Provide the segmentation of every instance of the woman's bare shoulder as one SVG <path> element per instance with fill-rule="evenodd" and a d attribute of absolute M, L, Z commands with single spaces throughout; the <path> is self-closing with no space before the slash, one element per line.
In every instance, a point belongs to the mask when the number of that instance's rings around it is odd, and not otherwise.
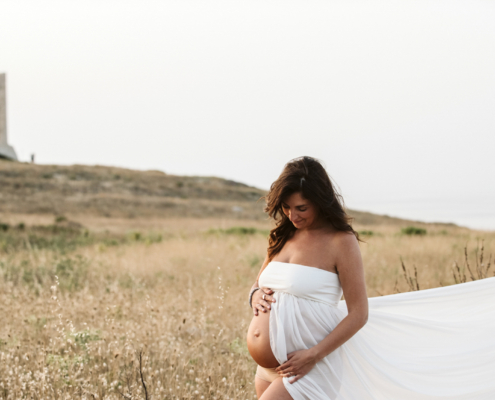
<path fill-rule="evenodd" d="M 352 232 L 338 231 L 340 232 L 336 232 L 332 240 L 332 245 L 334 249 L 337 249 L 339 254 L 347 254 L 357 252 L 359 252 L 359 244 L 357 239 L 354 233 Z"/>
<path fill-rule="evenodd" d="M 336 244 L 345 246 L 348 245 L 353 245 L 358 243 L 357 239 L 354 233 L 352 232 L 341 231 L 337 231 L 332 234 L 332 238 L 335 242 Z"/>

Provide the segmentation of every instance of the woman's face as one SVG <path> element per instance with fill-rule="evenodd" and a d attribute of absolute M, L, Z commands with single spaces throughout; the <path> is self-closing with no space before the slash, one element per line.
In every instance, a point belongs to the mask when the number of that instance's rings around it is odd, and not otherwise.
<path fill-rule="evenodd" d="M 297 229 L 301 229 L 308 228 L 315 224 L 317 219 L 317 209 L 310 200 L 303 198 L 301 192 L 296 192 L 291 195 L 284 201 L 282 201 L 282 208 L 284 213 Z"/>

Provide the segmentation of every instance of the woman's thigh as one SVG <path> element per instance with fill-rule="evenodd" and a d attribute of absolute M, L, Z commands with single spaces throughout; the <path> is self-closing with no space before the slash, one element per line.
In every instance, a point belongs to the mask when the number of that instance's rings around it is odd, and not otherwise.
<path fill-rule="evenodd" d="M 258 400 L 293 400 L 285 388 L 283 383 L 282 378 L 277 378 L 272 383 L 264 382 L 268 383 L 268 387 L 263 391 L 261 397 L 258 393 Z"/>
<path fill-rule="evenodd" d="M 256 376 L 255 379 L 255 388 L 258 399 L 260 399 L 263 394 L 270 385 L 270 382 L 267 381 L 260 378 Z"/>

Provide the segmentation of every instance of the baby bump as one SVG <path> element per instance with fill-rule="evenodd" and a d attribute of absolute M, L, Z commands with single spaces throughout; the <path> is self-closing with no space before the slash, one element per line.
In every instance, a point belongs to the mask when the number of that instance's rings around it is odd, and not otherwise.
<path fill-rule="evenodd" d="M 253 317 L 248 330 L 247 337 L 247 344 L 250 354 L 256 363 L 262 367 L 267 368 L 273 368 L 278 366 L 279 364 L 274 356 L 270 345 L 269 332 L 269 327 L 270 309 L 266 313 L 261 312 L 256 316 Z"/>

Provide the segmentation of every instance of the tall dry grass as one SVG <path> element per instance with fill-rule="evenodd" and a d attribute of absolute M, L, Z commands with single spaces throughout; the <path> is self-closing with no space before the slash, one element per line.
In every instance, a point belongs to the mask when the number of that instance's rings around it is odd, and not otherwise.
<path fill-rule="evenodd" d="M 221 220 L 177 220 L 139 222 L 140 236 L 109 245 L 108 239 L 85 242 L 69 250 L 57 247 L 39 248 L 29 244 L 0 254 L 0 399 L 253 399 L 255 365 L 247 352 L 245 334 L 252 315 L 245 298 L 257 274 L 266 250 L 265 223 Z M 477 232 L 459 228 L 432 227 L 425 236 L 402 235 L 397 227 L 367 226 L 366 244 L 361 245 L 366 272 L 368 295 L 375 296 L 410 290 L 401 265 L 401 258 L 409 274 L 416 267 L 418 284 L 423 289 L 454 283 L 453 269 L 455 261 L 463 272 L 466 244 L 468 261 L 475 265 L 475 257 L 479 260 L 481 239 L 484 239 L 485 267 L 489 255 L 495 248 L 495 233 Z M 128 237 L 129 232 L 136 232 L 136 221 L 127 222 L 120 221 L 110 228 L 118 237 Z M 95 232 L 103 226 L 103 220 L 88 221 Z M 140 238 L 161 234 L 161 241 L 145 241 Z M 254 230 L 229 230 L 233 225 L 258 228 Z"/>

